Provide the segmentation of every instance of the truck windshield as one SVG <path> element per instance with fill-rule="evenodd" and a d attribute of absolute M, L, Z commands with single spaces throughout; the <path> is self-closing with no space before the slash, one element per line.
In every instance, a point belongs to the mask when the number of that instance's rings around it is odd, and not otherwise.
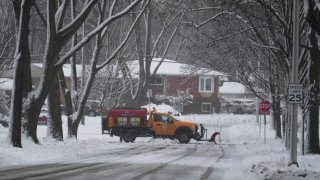
<path fill-rule="evenodd" d="M 170 115 L 166 115 L 156 114 L 154 116 L 155 121 L 162 122 L 166 122 L 173 121 L 171 120 L 177 121 L 175 118 Z"/>
<path fill-rule="evenodd" d="M 176 121 L 180 121 L 178 120 L 172 116 L 170 115 L 167 116 L 172 120 Z"/>

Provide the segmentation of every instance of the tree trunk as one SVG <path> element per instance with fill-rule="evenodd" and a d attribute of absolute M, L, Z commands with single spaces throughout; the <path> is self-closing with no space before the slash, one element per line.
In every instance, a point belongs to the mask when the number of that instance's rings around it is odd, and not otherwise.
<path fill-rule="evenodd" d="M 146 91 L 147 78 L 148 79 L 149 79 L 147 76 L 147 69 L 149 69 L 149 77 L 150 75 L 150 68 L 146 67 L 145 66 L 144 59 L 145 59 L 142 41 L 140 31 L 141 33 L 140 25 L 141 27 L 141 20 L 139 20 L 134 29 L 136 37 L 135 39 L 137 48 L 139 65 L 139 78 L 140 80 L 137 89 L 134 90 L 135 92 L 131 102 L 130 106 L 135 107 L 140 107 L 143 101 L 144 95 Z"/>
<path fill-rule="evenodd" d="M 276 82 L 279 78 L 277 73 L 273 73 L 271 69 L 272 69 L 272 65 L 270 59 L 269 60 L 269 66 L 270 70 L 269 81 L 269 86 L 270 92 L 272 96 L 272 104 L 271 104 L 273 112 L 272 116 L 273 118 L 273 124 L 275 132 L 276 132 L 275 135 L 277 138 L 282 138 L 281 133 L 281 115 L 280 108 L 281 110 L 280 103 L 280 98 L 276 98 L 280 96 L 277 92 L 277 85 L 275 84 Z"/>
<path fill-rule="evenodd" d="M 34 3 L 34 0 L 27 1 L 25 0 L 21 2 L 19 1 L 13 1 L 13 4 L 17 22 L 16 21 L 17 29 L 17 38 L 16 43 L 17 41 L 14 63 L 15 74 L 14 75 L 14 86 L 12 94 L 11 109 L 10 123 L 9 138 L 11 142 L 14 147 L 22 147 L 21 140 L 21 122 L 23 109 L 22 105 L 24 96 L 25 98 L 27 93 L 23 93 L 27 90 L 31 89 L 25 85 L 30 85 L 30 78 L 26 77 L 31 74 L 24 74 L 30 71 L 30 61 L 29 38 L 28 40 L 29 33 L 29 29 L 30 17 L 31 9 Z"/>
<path fill-rule="evenodd" d="M 68 138 L 72 139 L 73 138 L 77 139 L 77 133 L 78 135 L 77 131 L 78 132 L 79 123 L 75 122 L 76 121 L 71 121 L 71 123 L 68 123 Z"/>
<path fill-rule="evenodd" d="M 59 79 L 58 75 L 56 76 L 55 76 L 52 82 L 52 87 L 48 95 L 48 106 L 49 114 L 47 126 L 47 137 L 51 137 L 56 140 L 59 141 L 63 141 L 62 118 L 61 120 L 61 117 L 60 96 Z"/>
<path fill-rule="evenodd" d="M 62 69 L 62 67 L 59 72 L 59 80 L 62 91 L 65 101 L 66 113 L 68 120 L 68 137 L 71 138 L 73 134 L 76 134 L 77 129 L 73 128 L 73 121 L 71 117 L 71 115 L 73 111 L 72 104 L 71 93 L 66 84 L 64 73 Z"/>
<path fill-rule="evenodd" d="M 305 119 L 307 120 L 306 125 L 306 143 L 305 141 L 306 149 L 306 154 L 320 154 L 319 139 L 319 92 L 320 92 L 319 88 L 320 68 L 319 70 L 320 64 L 320 52 L 318 44 L 319 38 L 314 31 L 315 30 L 310 29 L 309 35 L 309 43 L 311 47 L 310 52 L 310 63 L 309 76 L 310 82 L 309 87 L 310 85 L 309 94 L 307 112 L 309 114 L 309 118 Z"/>
<path fill-rule="evenodd" d="M 82 117 L 84 113 L 85 103 L 86 103 L 90 93 L 90 90 L 93 84 L 97 71 L 93 69 L 92 69 L 87 81 L 87 83 L 80 99 L 81 99 L 80 103 L 79 104 L 78 109 L 70 119 L 71 120 L 69 124 L 68 122 L 68 137 L 71 138 L 77 138 L 78 127 L 81 121 Z M 94 66 L 91 68 L 95 68 L 95 63 Z"/>
<path fill-rule="evenodd" d="M 275 130 L 276 134 L 275 134 L 277 138 L 282 138 L 281 129 L 282 131 L 281 124 L 281 111 L 280 102 L 279 98 L 277 98 L 273 96 L 272 97 L 272 105 L 273 115 Z"/>

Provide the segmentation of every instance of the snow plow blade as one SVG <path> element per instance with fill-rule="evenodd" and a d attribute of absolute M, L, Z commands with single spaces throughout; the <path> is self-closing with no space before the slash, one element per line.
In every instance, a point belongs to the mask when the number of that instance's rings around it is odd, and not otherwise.
<path fill-rule="evenodd" d="M 202 141 L 213 142 L 216 144 L 217 144 L 215 139 L 217 135 L 221 135 L 220 134 L 219 132 L 214 132 L 209 140 L 207 137 L 207 129 L 202 126 L 204 125 L 200 124 L 200 133 L 198 132 L 195 134 L 194 139 L 198 141 Z M 204 136 L 205 134 L 206 138 L 204 139 L 202 139 Z"/>
<path fill-rule="evenodd" d="M 198 132 L 197 131 L 193 138 L 198 141 L 200 141 L 204 136 L 205 134 L 207 138 L 207 129 L 202 126 L 204 125 L 200 124 L 200 133 Z"/>

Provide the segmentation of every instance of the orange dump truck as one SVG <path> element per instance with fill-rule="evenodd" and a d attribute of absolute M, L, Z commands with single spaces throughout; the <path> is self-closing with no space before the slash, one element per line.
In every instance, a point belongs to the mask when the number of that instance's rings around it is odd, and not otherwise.
<path fill-rule="evenodd" d="M 107 117 L 102 117 L 102 134 L 106 133 L 111 135 L 120 136 L 120 141 L 124 140 L 126 142 L 134 142 L 137 137 L 148 137 L 152 136 L 155 138 L 164 138 L 177 139 L 181 143 L 189 143 L 190 139 L 200 140 L 204 135 L 206 131 L 200 123 L 200 128 L 196 123 L 178 120 L 174 117 L 166 113 L 157 112 L 156 110 L 150 112 L 149 117 L 146 109 L 112 109 L 107 112 Z"/>

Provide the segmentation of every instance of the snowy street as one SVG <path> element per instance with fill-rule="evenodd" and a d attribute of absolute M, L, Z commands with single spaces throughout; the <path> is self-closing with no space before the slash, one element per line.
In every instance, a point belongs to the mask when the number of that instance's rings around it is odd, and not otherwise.
<path fill-rule="evenodd" d="M 29 0 L 0 1 L 0 180 L 40 179 L 93 180 L 125 180 L 129 179 L 138 180 L 320 180 L 320 0 L 290 1 L 246 1 L 202 0 L 198 1 L 182 0 L 173 1 L 161 0 L 129 0 L 125 1 L 111 0 L 47 0 L 43 1 Z"/>
<path fill-rule="evenodd" d="M 217 145 L 208 142 L 192 140 L 189 144 L 179 144 L 177 140 L 145 138 L 137 138 L 135 143 L 120 143 L 119 138 L 101 134 L 99 117 L 94 118 L 86 117 L 86 126 L 80 125 L 78 141 L 67 139 L 63 143 L 46 139 L 46 126 L 38 126 L 42 145 L 35 145 L 31 142 L 26 142 L 23 149 L 14 148 L 6 143 L 6 128 L 0 127 L 0 179 L 247 179 L 264 179 L 268 177 L 272 179 L 299 179 L 306 175 L 310 179 L 318 179 L 319 156 L 299 156 L 300 168 L 287 166 L 288 154 L 280 139 L 274 139 L 274 135 L 268 120 L 267 129 L 267 144 L 263 143 L 263 132 L 259 138 L 259 128 L 254 115 L 239 115 L 216 114 L 212 115 L 186 115 L 179 118 L 205 124 L 210 136 L 215 129 L 220 129 L 221 135 Z"/>
<path fill-rule="evenodd" d="M 231 157 L 229 153 L 233 151 L 232 145 L 221 145 L 199 144 L 198 143 L 185 145 L 177 144 L 161 144 L 157 145 L 145 143 L 132 144 L 128 147 L 118 148 L 110 151 L 91 154 L 74 159 L 71 161 L 60 162 L 48 164 L 21 166 L 5 167 L 0 173 L 2 179 L 91 179 L 166 179 L 170 179 L 174 177 L 178 179 L 220 179 L 227 174 L 228 171 L 233 171 Z"/>

